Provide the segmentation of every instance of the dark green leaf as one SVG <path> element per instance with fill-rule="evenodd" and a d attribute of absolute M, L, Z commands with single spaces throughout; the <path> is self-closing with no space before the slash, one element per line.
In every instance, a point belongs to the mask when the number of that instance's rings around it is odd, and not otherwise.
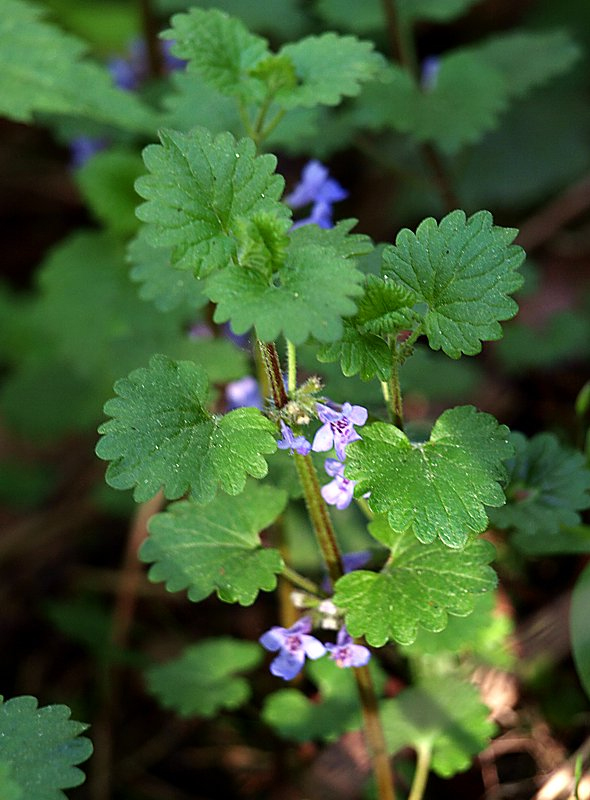
<path fill-rule="evenodd" d="M 112 461 L 107 471 L 107 482 L 115 488 L 124 489 L 135 487 L 134 496 L 138 503 L 148 499 L 162 488 L 167 499 L 175 499 L 189 492 L 197 502 L 207 502 L 214 497 L 219 483 L 228 494 L 238 494 L 243 490 L 247 474 L 261 479 L 268 471 L 263 455 L 276 451 L 275 426 L 255 408 L 240 408 L 219 419 L 209 414 L 205 407 L 208 388 L 207 376 L 202 369 L 192 362 L 177 362 L 157 354 L 151 359 L 149 368 L 138 369 L 115 384 L 116 397 L 105 404 L 105 413 L 114 418 L 100 426 L 99 432 L 103 434 L 96 451 L 100 458 Z"/>
<path fill-rule="evenodd" d="M 89 758 L 92 752 L 92 745 L 89 739 L 79 736 L 89 726 L 70 720 L 70 709 L 64 705 L 52 705 L 39 708 L 36 699 L 30 696 L 19 696 L 4 702 L 0 696 L 0 764 L 9 765 L 11 782 L 18 785 L 22 791 L 22 797 L 30 800 L 66 800 L 66 796 L 62 790 L 80 785 L 86 779 L 81 770 L 75 766 Z"/>
<path fill-rule="evenodd" d="M 230 498 L 217 496 L 206 507 L 190 501 L 171 504 L 166 512 L 153 516 L 148 524 L 149 535 L 141 550 L 141 559 L 152 564 L 148 576 L 153 582 L 164 581 L 169 592 L 188 589 L 188 598 L 197 603 L 215 591 L 222 600 L 247 605 L 253 604 L 260 589 L 270 591 L 276 588 L 277 581 L 276 574 L 281 572 L 283 564 L 278 549 L 261 547 L 259 533 L 270 525 L 283 510 L 287 499 L 286 493 L 273 487 L 248 484 L 240 495 Z"/>
<path fill-rule="evenodd" d="M 412 747 L 419 752 L 431 754 L 431 766 L 433 771 L 446 779 L 468 768 L 474 756 L 483 750 L 495 731 L 495 725 L 489 718 L 489 710 L 481 701 L 476 687 L 451 675 L 441 678 L 437 676 L 414 687 L 405 690 L 393 700 L 385 700 L 381 706 L 382 717 L 386 738 L 390 752 L 394 753 L 407 746 Z"/>
<path fill-rule="evenodd" d="M 347 628 L 353 636 L 365 636 L 369 644 L 380 647 L 390 639 L 403 644 L 412 644 L 420 627 L 437 632 L 446 628 L 449 613 L 464 616 L 472 612 L 477 595 L 493 589 L 496 584 L 495 574 L 488 564 L 494 556 L 494 548 L 484 540 L 471 540 L 463 550 L 452 550 L 437 541 L 426 545 L 421 543 L 409 532 L 399 534 L 392 531 L 385 517 L 377 517 L 370 525 L 371 534 L 391 549 L 391 559 L 381 573 L 359 570 L 349 573 L 337 581 L 333 600 L 336 605 L 345 611 Z"/>
<path fill-rule="evenodd" d="M 482 210 L 467 219 L 463 211 L 456 210 L 444 217 L 438 225 L 433 218 L 428 218 L 419 225 L 415 234 L 407 229 L 400 230 L 394 246 L 387 247 L 383 254 L 383 273 L 415 293 L 418 301 L 427 304 L 423 325 L 431 347 L 436 350 L 442 348 L 451 358 L 458 358 L 462 353 L 473 355 L 481 351 L 481 341 L 497 339 L 503 334 L 499 321 L 511 318 L 517 311 L 517 304 L 508 295 L 522 286 L 522 277 L 516 271 L 524 259 L 524 253 L 520 247 L 510 244 L 516 235 L 516 230 L 494 226 L 491 214 Z"/>
<path fill-rule="evenodd" d="M 361 440 L 347 445 L 346 477 L 358 481 L 355 491 L 359 496 L 370 491 L 369 504 L 375 512 L 387 512 L 391 528 L 400 534 L 410 530 L 422 543 L 433 542 L 437 536 L 449 547 L 459 548 L 464 546 L 471 534 L 483 531 L 489 523 L 483 506 L 500 506 L 506 501 L 499 482 L 505 479 L 506 471 L 502 462 L 513 454 L 513 448 L 508 439 L 509 431 L 490 415 L 479 412 L 472 406 L 463 406 L 445 411 L 436 422 L 428 442 L 414 444 L 395 426 L 378 422 L 363 428 Z"/>
<path fill-rule="evenodd" d="M 590 697 L 590 627 L 588 623 L 588 610 L 590 606 L 590 564 L 587 564 L 577 581 L 573 590 L 570 614 L 570 620 L 572 651 L 578 675 L 587 695 Z"/>
<path fill-rule="evenodd" d="M 251 692 L 249 682 L 236 674 L 251 670 L 262 660 L 262 649 L 256 643 L 233 640 L 227 636 L 203 641 L 187 648 L 178 658 L 161 665 L 154 665 L 146 671 L 145 676 L 149 691 L 155 696 L 163 707 L 174 711 L 184 717 L 213 717 L 223 709 L 237 709 L 248 700 Z"/>
<path fill-rule="evenodd" d="M 559 539 L 561 526 L 574 526 L 580 523 L 580 511 L 590 507 L 590 473 L 583 455 L 561 445 L 552 433 L 541 433 L 528 440 L 521 433 L 512 433 L 510 439 L 515 449 L 515 456 L 507 461 L 508 479 L 506 487 L 507 504 L 501 509 L 495 509 L 489 514 L 494 527 L 513 529 L 516 534 L 514 541 L 519 547 L 521 542 L 528 553 L 543 552 L 548 540 Z"/>
<path fill-rule="evenodd" d="M 266 212 L 286 222 L 290 212 L 279 200 L 284 184 L 283 178 L 275 174 L 276 158 L 271 155 L 255 156 L 255 144 L 249 138 L 236 141 L 230 133 L 222 133 L 214 138 L 205 128 L 197 128 L 187 134 L 167 130 L 160 133 L 161 145 L 150 145 L 144 151 L 144 161 L 152 174 L 140 178 L 135 185 L 138 193 L 147 200 L 137 211 L 139 218 L 151 224 L 147 240 L 157 247 L 171 247 L 172 265 L 184 269 L 192 269 L 197 277 L 223 267 L 236 258 L 235 226 L 238 220 Z"/>

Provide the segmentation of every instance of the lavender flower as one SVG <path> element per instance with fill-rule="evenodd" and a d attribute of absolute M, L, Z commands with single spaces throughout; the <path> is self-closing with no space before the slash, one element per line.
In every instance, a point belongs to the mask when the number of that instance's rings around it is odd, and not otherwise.
<path fill-rule="evenodd" d="M 340 668 L 357 667 L 366 665 L 370 659 L 371 655 L 370 651 L 364 646 L 354 644 L 352 638 L 344 626 L 338 633 L 336 644 L 326 643 L 326 649 L 330 652 L 330 657 Z"/>
<path fill-rule="evenodd" d="M 316 432 L 312 445 L 312 451 L 323 452 L 335 448 L 337 456 L 342 462 L 345 458 L 345 448 L 348 443 L 362 438 L 354 428 L 353 425 L 363 426 L 368 418 L 368 410 L 361 406 L 344 403 L 341 413 L 336 411 L 323 404 L 316 403 L 319 419 L 325 424 Z"/>
<path fill-rule="evenodd" d="M 104 138 L 85 136 L 78 136 L 71 140 L 70 145 L 71 167 L 75 169 L 79 169 L 94 155 L 107 147 L 107 142 Z"/>
<path fill-rule="evenodd" d="M 441 66 L 441 59 L 437 56 L 428 56 L 422 61 L 421 70 L 420 83 L 422 90 L 426 92 L 433 91 L 436 87 L 438 82 L 438 78 Z"/>
<path fill-rule="evenodd" d="M 253 407 L 262 409 L 263 405 L 262 399 L 257 381 L 251 376 L 247 376 L 241 379 L 228 383 L 226 387 L 226 396 L 229 410 L 244 407 Z"/>
<path fill-rule="evenodd" d="M 334 478 L 331 482 L 325 485 L 321 489 L 321 494 L 327 504 L 336 506 L 337 509 L 342 510 L 349 506 L 353 498 L 353 494 L 356 481 L 350 480 L 344 477 L 344 464 L 336 459 L 327 458 L 324 467 L 328 475 Z"/>
<path fill-rule="evenodd" d="M 325 654 L 327 648 L 318 640 L 309 634 L 312 627 L 310 617 L 303 617 L 289 628 L 274 626 L 260 637 L 259 641 L 265 649 L 273 652 L 280 651 L 278 656 L 271 663 L 270 670 L 272 674 L 285 680 L 290 680 L 298 674 L 303 666 L 306 656 L 314 661 Z"/>
<path fill-rule="evenodd" d="M 297 209 L 311 204 L 312 208 L 309 216 L 298 221 L 293 225 L 293 229 L 307 224 L 314 223 L 323 228 L 331 228 L 333 224 L 332 213 L 332 204 L 348 197 L 348 192 L 334 179 L 329 177 L 329 170 L 317 160 L 312 160 L 303 168 L 301 180 L 292 192 L 285 198 L 285 202 L 293 208 Z"/>
<path fill-rule="evenodd" d="M 304 436 L 295 436 L 290 427 L 288 426 L 281 420 L 280 422 L 281 430 L 283 434 L 283 438 L 277 442 L 278 448 L 284 450 L 289 449 L 290 454 L 292 455 L 294 451 L 303 456 L 307 455 L 311 449 L 311 445 Z"/>

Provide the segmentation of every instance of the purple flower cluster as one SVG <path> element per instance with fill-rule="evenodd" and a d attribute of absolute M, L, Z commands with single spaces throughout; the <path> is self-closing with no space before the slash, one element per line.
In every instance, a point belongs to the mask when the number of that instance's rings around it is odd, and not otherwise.
<path fill-rule="evenodd" d="M 370 651 L 362 645 L 356 645 L 344 626 L 340 630 L 335 644 L 329 643 L 325 645 L 310 634 L 312 625 L 310 617 L 303 617 L 289 628 L 275 626 L 261 636 L 259 640 L 264 648 L 272 652 L 278 651 L 278 655 L 271 663 L 270 670 L 273 675 L 289 680 L 296 676 L 303 667 L 306 657 L 315 660 L 321 657 L 327 652 L 340 668 L 365 666 L 370 658 Z"/>
<path fill-rule="evenodd" d="M 297 209 L 311 205 L 311 210 L 308 216 L 294 223 L 293 229 L 300 227 L 307 224 L 314 223 L 323 228 L 331 228 L 333 224 L 333 216 L 332 205 L 346 198 L 349 194 L 336 180 L 330 177 L 328 169 L 317 160 L 310 160 L 303 169 L 301 180 L 290 194 L 285 198 L 285 202 L 293 209 Z"/>

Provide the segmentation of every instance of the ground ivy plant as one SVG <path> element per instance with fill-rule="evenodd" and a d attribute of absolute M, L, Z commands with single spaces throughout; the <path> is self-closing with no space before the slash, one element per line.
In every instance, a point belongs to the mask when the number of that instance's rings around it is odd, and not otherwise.
<path fill-rule="evenodd" d="M 127 148 L 106 150 L 81 169 L 79 183 L 101 221 L 123 238 L 143 309 L 152 302 L 153 326 L 118 298 L 120 242 L 92 232 L 66 244 L 44 276 L 47 292 L 56 296 L 54 319 L 64 281 L 77 281 L 69 267 L 91 249 L 100 261 L 101 299 L 121 330 L 134 325 L 143 332 L 135 366 L 115 383 L 95 452 L 108 463 L 106 482 L 144 504 L 160 494 L 162 510 L 152 516 L 139 554 L 153 580 L 197 603 L 214 594 L 223 602 L 247 606 L 281 586 L 289 586 L 289 602 L 277 601 L 274 623 L 247 642 L 225 636 L 195 643 L 174 661 L 150 666 L 144 674 L 149 692 L 180 715 L 209 717 L 244 704 L 252 695 L 245 674 L 266 662 L 276 684 L 262 705 L 262 720 L 285 739 L 330 741 L 363 727 L 379 800 L 397 797 L 390 757 L 409 746 L 418 754 L 410 798 L 422 798 L 429 770 L 446 777 L 466 768 L 495 732 L 488 710 L 465 675 L 463 656 L 505 636 L 494 624 L 495 548 L 484 535 L 490 526 L 511 531 L 524 552 L 552 552 L 562 525 L 578 525 L 590 483 L 581 455 L 569 452 L 549 433 L 528 440 L 470 404 L 446 409 L 426 432 L 406 423 L 400 375 L 424 343 L 454 360 L 478 355 L 484 342 L 502 338 L 502 323 L 516 316 L 524 251 L 514 243 L 517 230 L 496 225 L 487 209 L 468 214 L 456 206 L 448 186 L 440 185 L 449 210 L 378 244 L 355 228 L 355 219 L 334 220 L 348 192 L 318 159 L 308 161 L 297 184 L 286 189 L 275 152 L 344 101 L 341 123 L 344 138 L 360 128 L 409 134 L 440 180 L 441 166 L 435 148 L 450 156 L 494 127 L 512 98 L 566 70 L 579 53 L 565 35 L 505 37 L 449 54 L 418 72 L 407 39 L 416 19 L 449 20 L 471 5 L 471 0 L 386 4 L 401 30 L 397 63 L 389 63 L 368 39 L 328 31 L 275 47 L 224 11 L 196 7 L 175 15 L 163 35 L 167 57 L 183 64 L 157 111 L 134 94 L 136 76 L 116 71 L 117 90 L 97 65 L 86 63 L 79 42 L 40 19 L 37 8 L 19 0 L 5 0 L 0 29 L 15 45 L 2 49 L 2 113 L 24 122 L 39 114 L 82 118 L 76 149 L 103 149 L 114 129 L 151 140 L 139 158 Z M 90 744 L 61 705 L 38 709 L 33 698 L 20 697 L 0 705 L 0 787 L 7 798 L 57 798 L 82 779 L 75 765 L 89 756 Z M 322 569 L 302 570 L 291 559 L 285 522 L 302 497 Z M 379 386 L 382 406 L 369 409 L 346 389 L 334 396 L 309 364 Z M 395 697 L 388 696 L 381 649 L 394 646 L 407 661 L 414 682 Z M 347 553 L 339 529 L 343 510 L 356 506 L 363 521 L 364 550 Z M 134 219 L 125 203 L 113 208 L 104 184 L 123 172 L 141 199 Z M 518 54 L 541 50 L 554 56 L 507 82 Z M 172 357 L 160 311 L 191 329 Z M 324 18 L 343 28 L 354 4 L 334 1 L 318 4 Z M 380 24 L 382 8 L 368 2 L 359 23 L 368 32 Z M 104 344 L 111 367 L 120 357 L 105 316 Z M 321 699 L 313 702 L 295 679 L 304 672 Z M 62 358 L 78 357 L 79 340 L 62 342 Z M 102 368 L 94 348 L 83 356 L 90 374 Z M 70 314 L 74 330 L 87 324 L 83 306 Z M 29 761 L 44 778 L 43 788 L 30 786 Z M 38 745 L 23 761 L 21 742 L 38 735 Z M 587 645 L 580 635 L 576 651 L 587 674 Z M 460 110 L 452 100 L 458 92 L 466 99 Z M 13 90 L 24 74 L 25 90 Z"/>

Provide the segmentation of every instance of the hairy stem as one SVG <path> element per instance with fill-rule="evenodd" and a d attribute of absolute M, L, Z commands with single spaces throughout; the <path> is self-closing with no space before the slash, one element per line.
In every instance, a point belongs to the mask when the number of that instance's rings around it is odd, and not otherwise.
<path fill-rule="evenodd" d="M 288 397 L 285 389 L 278 352 L 274 343 L 272 342 L 267 343 L 259 341 L 258 344 L 262 360 L 268 380 L 274 404 L 277 409 L 283 408 L 288 403 Z"/>
<path fill-rule="evenodd" d="M 380 720 L 376 696 L 371 675 L 368 666 L 354 668 L 354 673 L 362 709 L 366 737 L 373 766 L 373 770 L 377 787 L 377 793 L 379 800 L 395 800 L 395 790 L 393 782 L 393 776 L 389 757 L 387 751 L 383 729 Z"/>
<path fill-rule="evenodd" d="M 391 376 L 389 380 L 389 393 L 393 422 L 400 430 L 404 431 L 404 419 L 403 404 L 399 374 L 399 360 L 396 346 L 392 354 L 392 367 Z"/>
<path fill-rule="evenodd" d="M 288 370 L 287 391 L 291 394 L 297 389 L 297 372 L 296 349 L 292 342 L 287 339 L 287 358 Z"/>

